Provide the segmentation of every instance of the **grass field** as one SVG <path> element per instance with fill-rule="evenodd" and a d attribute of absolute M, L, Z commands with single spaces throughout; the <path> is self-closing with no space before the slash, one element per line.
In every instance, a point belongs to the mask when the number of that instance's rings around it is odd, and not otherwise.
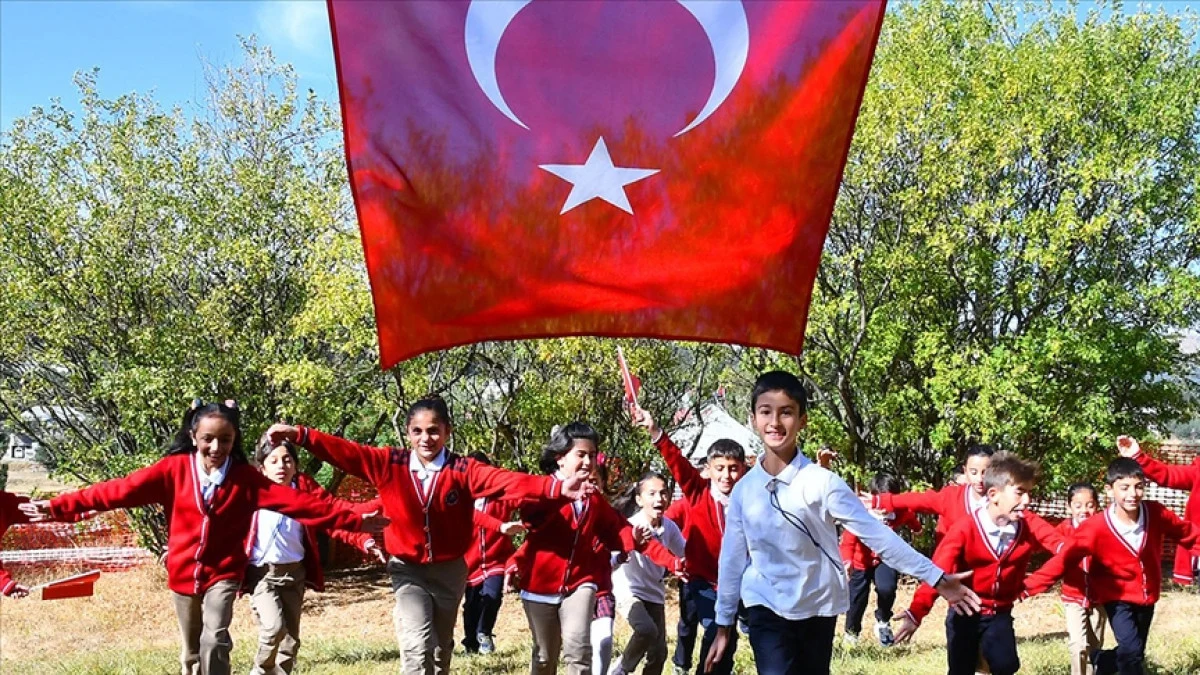
<path fill-rule="evenodd" d="M 67 674 L 177 673 L 177 628 L 162 568 L 150 566 L 131 572 L 103 575 L 92 598 L 45 602 L 30 600 L 0 602 L 0 674 L 59 673 Z M 303 643 L 297 673 L 363 675 L 399 672 L 399 658 L 390 623 L 391 598 L 385 576 L 377 569 L 336 574 L 323 594 L 309 593 L 302 628 Z M 838 647 L 833 666 L 834 673 L 880 675 L 945 672 L 942 614 L 936 611 L 921 628 L 911 646 L 882 649 L 867 636 L 854 648 Z M 1166 594 L 1158 606 L 1149 648 L 1153 673 L 1177 675 L 1200 672 L 1200 594 L 1176 591 Z M 1043 596 L 1019 606 L 1015 612 L 1023 674 L 1068 674 L 1062 609 L 1056 597 Z M 528 672 L 529 649 L 528 631 L 518 599 L 507 596 L 497 628 L 497 653 L 488 657 L 456 654 L 452 669 L 456 673 L 499 675 Z M 248 672 L 257 632 L 246 599 L 239 601 L 233 626 L 235 672 Z M 738 654 L 738 673 L 754 673 L 748 645 L 744 640 Z M 628 628 L 617 618 L 617 650 L 628 635 Z M 897 607 L 906 607 L 910 589 L 902 589 Z M 668 621 L 674 631 L 675 607 L 668 607 Z M 77 570 L 44 572 L 46 579 Z M 25 575 L 25 582 L 42 581 Z"/>

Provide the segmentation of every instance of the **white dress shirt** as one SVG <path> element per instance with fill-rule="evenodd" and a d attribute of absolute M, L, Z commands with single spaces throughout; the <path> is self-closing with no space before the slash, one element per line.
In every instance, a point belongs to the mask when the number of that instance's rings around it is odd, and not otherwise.
<path fill-rule="evenodd" d="M 228 456 L 221 466 L 209 473 L 205 466 L 201 454 L 197 451 L 194 456 L 199 480 L 199 485 L 204 501 L 206 502 L 210 501 L 217 487 L 223 483 L 231 464 L 232 458 Z"/>
<path fill-rule="evenodd" d="M 796 458 L 775 477 L 766 473 L 761 460 L 737 483 L 731 495 L 720 557 L 716 619 L 719 625 L 733 625 L 740 599 L 748 606 L 764 606 L 784 619 L 799 620 L 818 616 L 833 617 L 848 611 L 848 582 L 839 556 L 837 522 L 860 538 L 891 567 L 935 586 L 943 574 L 929 559 L 916 552 L 885 524 L 872 517 L 849 486 L 839 477 L 797 453 Z M 787 518 L 772 505 L 772 489 L 779 507 L 790 514 Z M 793 523 L 802 523 L 811 534 L 812 539 Z"/>
<path fill-rule="evenodd" d="M 427 501 L 430 497 L 431 486 L 437 474 L 444 466 L 446 459 L 447 452 L 444 447 L 435 458 L 428 464 L 424 464 L 415 451 L 410 452 L 410 470 L 416 474 L 417 479 L 421 481 L 422 491 Z"/>
<path fill-rule="evenodd" d="M 668 571 L 640 552 L 634 551 L 629 556 L 628 560 L 613 571 L 612 576 L 614 598 L 621 603 L 628 604 L 635 600 L 665 605 L 666 593 L 663 578 Z M 684 556 L 685 540 L 677 525 L 667 518 L 663 518 L 659 528 L 651 528 L 652 537 L 676 556 Z M 641 526 L 650 527 L 649 519 L 644 512 L 640 511 L 628 520 L 634 527 Z"/>
<path fill-rule="evenodd" d="M 272 510 L 260 509 L 257 513 L 257 525 L 255 542 L 250 559 L 252 565 L 297 563 L 304 560 L 303 526 L 291 518 Z"/>
<path fill-rule="evenodd" d="M 1115 504 L 1110 507 L 1110 521 L 1117 534 L 1135 551 L 1140 550 L 1145 536 L 1145 525 L 1146 517 L 1144 508 L 1139 509 L 1139 515 L 1137 521 L 1133 524 L 1128 524 L 1117 518 L 1117 508 Z"/>
<path fill-rule="evenodd" d="M 1015 540 L 1017 532 L 1016 524 L 1010 522 L 1003 526 L 997 525 L 990 516 L 987 508 L 979 508 L 977 513 L 984 532 L 990 546 L 997 556 L 1002 556 Z"/>

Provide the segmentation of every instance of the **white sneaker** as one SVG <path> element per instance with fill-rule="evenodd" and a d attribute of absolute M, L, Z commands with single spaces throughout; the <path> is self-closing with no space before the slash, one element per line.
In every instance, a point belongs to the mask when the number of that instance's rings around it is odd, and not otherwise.
<path fill-rule="evenodd" d="M 884 622 L 877 622 L 875 625 L 875 634 L 880 645 L 884 647 L 891 647 L 894 643 L 894 634 L 890 625 Z"/>
<path fill-rule="evenodd" d="M 609 671 L 609 675 L 627 675 L 626 673 L 619 663 L 613 666 Z"/>
<path fill-rule="evenodd" d="M 860 635 L 848 632 L 844 632 L 843 635 L 843 640 L 847 645 L 854 646 L 859 643 L 859 636 Z"/>

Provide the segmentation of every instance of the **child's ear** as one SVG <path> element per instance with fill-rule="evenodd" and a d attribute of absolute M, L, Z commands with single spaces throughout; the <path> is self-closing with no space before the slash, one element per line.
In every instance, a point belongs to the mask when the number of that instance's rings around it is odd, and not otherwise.
<path fill-rule="evenodd" d="M 808 416 L 806 412 L 799 418 L 798 430 L 802 430 L 806 428 L 808 420 Z"/>

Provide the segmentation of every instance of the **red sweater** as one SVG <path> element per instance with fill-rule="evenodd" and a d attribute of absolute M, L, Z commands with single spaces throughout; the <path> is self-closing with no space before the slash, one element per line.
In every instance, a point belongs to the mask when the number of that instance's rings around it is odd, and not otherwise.
<path fill-rule="evenodd" d="M 1058 554 L 1027 579 L 1025 586 L 1028 595 L 1035 595 L 1046 590 L 1070 568 L 1077 566 L 1083 558 L 1090 556 L 1089 575 L 1091 598 L 1096 604 L 1119 602 L 1150 606 L 1158 601 L 1162 582 L 1161 559 L 1164 536 L 1176 537 L 1187 547 L 1194 546 L 1200 538 L 1200 528 L 1181 519 L 1160 503 L 1152 501 L 1143 501 L 1141 507 L 1147 519 L 1140 549 L 1134 550 L 1116 530 L 1110 508 L 1084 522 Z"/>
<path fill-rule="evenodd" d="M 906 510 L 924 514 L 935 514 L 939 516 L 935 531 L 935 546 L 957 522 L 968 518 L 972 512 L 969 495 L 972 488 L 968 485 L 951 485 L 936 491 L 932 490 L 897 494 L 885 493 L 874 495 L 873 508 L 887 512 Z"/>
<path fill-rule="evenodd" d="M 1183 518 L 1200 527 L 1200 456 L 1196 457 L 1190 465 L 1169 465 L 1151 457 L 1143 451 L 1134 456 L 1149 479 L 1167 488 L 1190 491 Z M 1173 576 L 1178 583 L 1188 585 L 1192 583 L 1195 564 L 1200 557 L 1200 544 L 1189 549 L 1183 546 L 1178 547 L 1175 558 Z"/>
<path fill-rule="evenodd" d="M 478 585 L 491 576 L 504 573 L 507 562 L 516 552 L 510 537 L 500 533 L 500 527 L 514 516 L 514 504 L 509 501 L 499 501 L 485 498 L 482 509 L 476 508 L 473 517 L 474 532 L 472 545 L 468 547 L 465 557 L 468 571 L 467 584 Z"/>
<path fill-rule="evenodd" d="M 323 578 L 323 568 L 320 559 L 316 536 L 316 531 L 313 527 L 303 526 L 305 556 L 303 562 L 305 570 L 305 585 L 319 592 L 324 591 Z M 359 514 L 373 510 L 372 503 L 358 504 L 338 499 L 321 487 L 317 481 L 304 473 L 297 473 L 295 480 L 295 489 L 312 495 L 334 508 L 349 510 Z M 374 538 L 368 533 L 337 529 L 326 532 L 330 537 L 365 552 L 374 544 Z M 245 545 L 246 554 L 248 558 L 252 555 L 257 535 L 258 516 L 259 512 L 255 510 Z M 252 590 L 243 587 L 243 591 Z"/>
<path fill-rule="evenodd" d="M 0 490 L 0 539 L 2 539 L 5 533 L 11 525 L 27 523 L 28 519 L 18 508 L 20 504 L 30 501 L 28 497 L 20 496 Z M 18 584 L 0 564 L 0 595 L 9 596 Z"/>
<path fill-rule="evenodd" d="M 299 443 L 318 457 L 375 485 L 390 523 L 385 530 L 384 544 L 388 553 L 407 563 L 437 563 L 463 558 L 474 539 L 474 499 L 504 495 L 506 499 L 518 501 L 528 497 L 552 498 L 554 507 L 560 505 L 561 481 L 551 476 L 534 476 L 504 470 L 446 451 L 445 462 L 441 470 L 434 472 L 430 492 L 423 500 L 418 487 L 420 483 L 410 469 L 410 450 L 396 448 L 380 448 L 363 445 L 301 426 Z"/>
<path fill-rule="evenodd" d="M 311 494 L 273 483 L 251 465 L 231 462 L 223 483 L 217 488 L 207 505 L 202 497 L 195 454 L 170 455 L 125 477 L 102 482 L 80 491 L 62 494 L 51 501 L 51 511 L 56 519 L 64 520 L 91 510 L 109 510 L 156 504 L 164 506 L 168 523 L 167 559 L 168 585 L 175 593 L 198 596 L 219 581 L 242 580 L 248 561 L 244 543 L 256 511 L 261 508 L 277 511 L 311 527 L 334 529 L 360 529 L 362 521 L 360 516 L 346 510 L 337 509 Z"/>
<path fill-rule="evenodd" d="M 1037 549 L 1054 553 L 1062 546 L 1062 539 L 1055 529 L 1035 514 L 1027 511 L 1022 519 L 1016 521 L 1016 536 L 1002 554 L 998 554 L 989 541 L 979 512 L 973 513 L 970 518 L 961 520 L 952 527 L 935 551 L 932 562 L 947 573 L 974 571 L 964 582 L 979 596 L 983 614 L 993 614 L 1010 610 L 1021 594 L 1030 558 Z M 929 612 L 937 598 L 937 592 L 926 584 L 921 584 L 907 613 L 918 625 Z"/>
<path fill-rule="evenodd" d="M 1090 558 L 1085 558 L 1078 564 L 1065 569 L 1060 592 L 1062 601 L 1080 605 L 1086 608 L 1092 605 L 1089 594 L 1087 570 L 1090 562 Z M 1060 523 L 1056 529 L 1064 540 L 1068 540 L 1075 534 L 1076 528 L 1072 518 L 1068 517 Z"/>
<path fill-rule="evenodd" d="M 527 527 L 526 542 L 514 559 L 521 589 L 532 593 L 546 595 L 567 594 L 586 583 L 593 583 L 601 590 L 611 589 L 611 551 L 629 552 L 635 550 L 632 529 L 627 520 L 600 496 L 593 494 L 588 497 L 580 514 L 576 516 L 573 503 L 523 503 L 521 509 L 522 517 Z"/>
<path fill-rule="evenodd" d="M 864 571 L 874 569 L 882 563 L 880 557 L 855 535 L 848 530 L 844 530 L 839 548 L 843 562 L 848 563 L 852 569 Z M 921 531 L 922 527 L 920 522 L 914 513 L 904 510 L 895 512 L 896 517 L 886 522 L 894 531 L 906 526 L 914 533 Z"/>
<path fill-rule="evenodd" d="M 685 553 L 689 578 L 707 582 L 715 587 L 718 579 L 718 563 L 725 522 L 723 506 L 718 503 L 712 494 L 711 481 L 703 477 L 666 433 L 662 433 L 655 444 L 680 488 L 684 501 L 688 503 L 686 523 L 679 524 L 686 540 Z"/>
<path fill-rule="evenodd" d="M 664 513 L 665 518 L 672 520 L 682 533 L 686 531 L 688 520 L 688 513 L 689 505 L 685 498 L 673 502 Z"/>

